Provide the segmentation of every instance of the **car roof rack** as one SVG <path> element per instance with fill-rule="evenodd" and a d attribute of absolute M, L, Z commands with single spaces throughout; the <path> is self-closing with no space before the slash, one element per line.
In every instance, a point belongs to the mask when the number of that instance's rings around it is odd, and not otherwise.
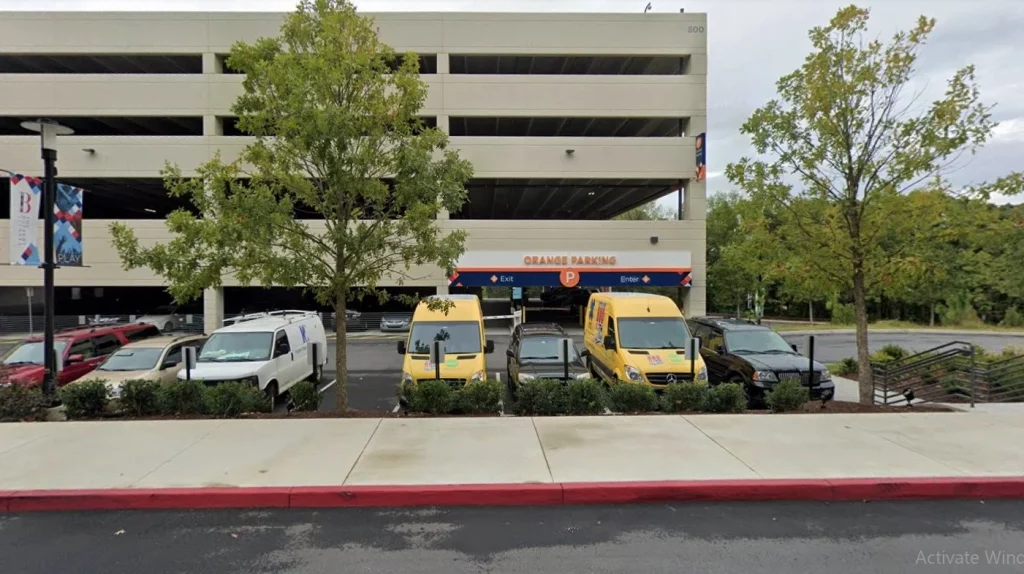
<path fill-rule="evenodd" d="M 280 317 L 284 318 L 291 317 L 295 319 L 312 316 L 318 316 L 318 312 L 303 310 L 277 310 L 273 311 L 268 311 L 253 313 L 227 319 L 225 322 L 230 321 L 230 324 L 236 324 L 261 319 L 275 317 Z"/>

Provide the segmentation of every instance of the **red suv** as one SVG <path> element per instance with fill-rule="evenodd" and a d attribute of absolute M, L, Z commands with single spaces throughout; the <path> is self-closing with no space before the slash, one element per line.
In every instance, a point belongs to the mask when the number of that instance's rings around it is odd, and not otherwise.
<path fill-rule="evenodd" d="M 95 369 L 106 357 L 127 343 L 160 335 L 159 329 L 155 325 L 141 324 L 125 324 L 74 328 L 59 330 L 55 333 L 54 348 L 62 359 L 63 369 L 59 372 L 57 385 L 62 386 L 81 377 Z M 42 385 L 44 373 L 44 341 L 42 337 L 32 337 L 24 341 L 9 352 L 0 363 L 0 369 L 5 369 L 8 376 L 8 382 L 30 388 Z"/>

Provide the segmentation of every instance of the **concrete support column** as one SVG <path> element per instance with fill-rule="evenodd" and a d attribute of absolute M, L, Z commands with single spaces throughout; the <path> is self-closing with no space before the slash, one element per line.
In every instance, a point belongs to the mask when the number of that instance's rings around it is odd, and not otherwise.
<path fill-rule="evenodd" d="M 204 289 L 203 301 L 204 313 L 204 333 L 209 334 L 223 326 L 224 316 L 224 300 L 223 287 Z"/>
<path fill-rule="evenodd" d="M 204 53 L 202 59 L 202 68 L 204 74 L 218 74 L 223 73 L 223 68 L 222 63 L 215 53 Z"/>
<path fill-rule="evenodd" d="M 216 116 L 203 116 L 203 132 L 205 136 L 219 136 L 223 135 L 223 126 Z"/>
<path fill-rule="evenodd" d="M 447 295 L 450 293 L 449 286 L 446 279 L 443 284 L 438 286 L 436 293 L 439 295 Z"/>
<path fill-rule="evenodd" d="M 449 54 L 445 53 L 438 53 L 437 56 L 437 74 L 450 74 L 450 63 Z"/>

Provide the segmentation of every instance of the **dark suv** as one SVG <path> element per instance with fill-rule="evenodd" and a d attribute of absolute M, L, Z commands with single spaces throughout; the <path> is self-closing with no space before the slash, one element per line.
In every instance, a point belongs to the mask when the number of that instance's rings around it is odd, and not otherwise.
<path fill-rule="evenodd" d="M 161 335 L 159 329 L 152 324 L 116 324 L 112 325 L 99 325 L 59 330 L 55 332 L 54 347 L 63 364 L 63 369 L 58 373 L 57 386 L 63 386 L 91 372 L 111 354 L 130 342 Z M 44 377 L 44 342 L 42 337 L 32 337 L 25 340 L 5 355 L 0 363 L 0 367 L 8 370 L 9 382 L 30 388 L 41 385 Z"/>
<path fill-rule="evenodd" d="M 572 339 L 559 325 L 551 323 L 529 323 L 517 326 L 514 331 L 507 352 L 507 378 L 509 391 L 514 396 L 519 383 L 535 379 L 549 379 L 566 380 L 566 363 L 562 339 Z M 589 378 L 589 374 L 583 359 L 584 353 L 578 352 L 574 344 L 570 342 L 568 353 L 568 379 Z"/>
<path fill-rule="evenodd" d="M 786 380 L 796 380 L 809 388 L 811 399 L 830 400 L 834 397 L 834 384 L 826 367 L 817 361 L 813 362 L 813 372 L 808 358 L 801 355 L 775 331 L 767 327 L 740 320 L 699 317 L 688 320 L 692 334 L 701 340 L 701 355 L 707 365 L 709 381 L 713 383 L 732 382 L 743 384 L 750 406 L 763 405 L 766 392 L 779 382 Z"/>

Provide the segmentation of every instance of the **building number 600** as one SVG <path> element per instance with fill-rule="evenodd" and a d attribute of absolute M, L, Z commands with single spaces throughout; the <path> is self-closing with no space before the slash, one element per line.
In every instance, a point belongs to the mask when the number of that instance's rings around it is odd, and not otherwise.
<path fill-rule="evenodd" d="M 703 26 L 688 26 L 688 32 L 691 33 L 704 33 L 705 31 L 705 27 Z"/>

